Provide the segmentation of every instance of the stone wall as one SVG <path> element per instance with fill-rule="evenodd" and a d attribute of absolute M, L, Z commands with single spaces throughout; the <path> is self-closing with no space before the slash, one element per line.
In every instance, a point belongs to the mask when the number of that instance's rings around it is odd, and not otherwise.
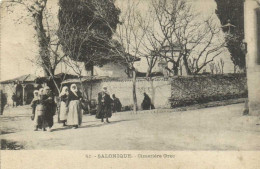
<path fill-rule="evenodd" d="M 177 77 L 171 79 L 171 97 L 170 101 L 172 107 L 183 106 L 191 104 L 202 103 L 213 101 L 223 100 L 230 99 L 234 98 L 247 97 L 247 82 L 245 74 L 226 74 L 222 75 L 204 75 L 184 77 Z"/>
<path fill-rule="evenodd" d="M 137 78 L 136 86 L 136 90 L 138 105 L 140 109 L 144 97 L 143 94 L 145 91 L 150 97 L 156 108 L 168 108 L 206 102 L 237 98 L 243 97 L 247 97 L 247 83 L 245 74 L 225 74 L 223 75 L 206 75 L 188 76 L 184 76 L 169 78 L 158 77 L 150 79 L 141 78 Z M 92 99 L 97 99 L 97 95 L 102 89 L 104 85 L 108 87 L 108 91 L 110 95 L 114 94 L 120 99 L 123 106 L 129 106 L 133 105 L 132 83 L 132 79 L 110 78 L 111 79 L 102 80 L 90 83 L 91 82 L 87 82 L 83 85 L 85 90 Z"/>
<path fill-rule="evenodd" d="M 156 78 L 149 80 L 142 78 L 138 78 L 136 84 L 136 92 L 138 104 L 138 107 L 141 108 L 141 104 L 144 98 L 143 93 L 145 92 L 149 95 L 153 102 L 156 108 L 170 108 L 169 102 L 168 101 L 171 95 L 171 86 L 170 82 L 166 79 L 162 78 Z M 97 99 L 97 95 L 101 90 L 104 85 L 108 87 L 108 91 L 110 95 L 115 94 L 120 100 L 123 106 L 128 106 L 133 105 L 133 101 L 132 86 L 133 84 L 131 79 L 115 79 L 111 80 L 105 80 L 97 82 L 93 82 L 92 85 L 92 93 L 90 92 L 91 84 L 86 82 L 85 86 L 87 86 L 88 93 L 92 96 L 92 99 Z"/>

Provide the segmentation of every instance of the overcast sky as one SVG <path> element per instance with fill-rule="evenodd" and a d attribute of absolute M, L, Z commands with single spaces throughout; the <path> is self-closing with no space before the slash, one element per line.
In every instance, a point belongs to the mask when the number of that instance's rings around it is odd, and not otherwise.
<path fill-rule="evenodd" d="M 1 47 L 0 54 L 1 58 L 0 63 L 1 68 L 0 79 L 4 80 L 17 77 L 18 76 L 31 73 L 32 74 L 41 75 L 41 69 L 37 68 L 30 59 L 34 59 L 37 54 L 37 45 L 34 36 L 35 34 L 32 25 L 28 25 L 29 22 L 25 21 L 18 23 L 14 21 L 17 20 L 17 16 L 21 16 L 25 14 L 21 7 L 16 7 L 13 14 L 7 14 L 6 10 L 1 10 Z M 194 4 L 204 15 L 209 15 L 215 12 L 216 5 L 214 0 L 193 0 Z M 53 6 L 55 11 L 58 9 L 57 0 L 48 0 L 49 6 Z M 117 4 L 123 11 L 124 1 L 126 0 L 118 0 Z M 146 0 L 141 2 L 144 3 L 149 0 Z"/>

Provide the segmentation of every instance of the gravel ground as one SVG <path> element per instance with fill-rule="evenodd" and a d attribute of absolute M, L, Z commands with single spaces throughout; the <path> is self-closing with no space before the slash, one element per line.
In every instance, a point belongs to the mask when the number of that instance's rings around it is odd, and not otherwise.
<path fill-rule="evenodd" d="M 164 112 L 157 111 L 153 113 L 148 112 L 136 114 L 125 112 L 113 114 L 110 124 L 102 123 L 93 116 L 84 115 L 83 119 L 83 123 L 81 127 L 77 129 L 72 129 L 68 127 L 62 127 L 62 125 L 56 122 L 53 127 L 53 132 L 33 131 L 33 125 L 30 116 L 31 110 L 25 106 L 6 110 L 5 116 L 0 116 L 1 128 L 1 137 L 2 149 L 32 149 L 41 150 L 46 149 L 57 150 L 260 150 L 260 124 L 259 117 L 249 116 L 242 116 L 242 111 L 245 104 L 235 104 L 231 105 L 184 111 Z M 55 115 L 55 122 L 57 118 Z"/>

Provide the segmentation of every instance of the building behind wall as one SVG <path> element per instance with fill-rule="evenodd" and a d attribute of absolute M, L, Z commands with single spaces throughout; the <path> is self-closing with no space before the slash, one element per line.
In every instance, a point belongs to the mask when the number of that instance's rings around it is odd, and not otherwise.
<path fill-rule="evenodd" d="M 33 98 L 33 92 L 38 86 L 39 85 L 35 83 L 36 76 L 29 74 L 28 75 L 24 75 L 16 78 L 0 82 L 1 89 L 3 93 L 6 97 L 7 103 L 9 106 L 13 105 L 13 101 L 12 98 L 13 94 L 15 94 L 17 99 L 16 102 L 17 105 L 21 105 L 30 104 Z"/>

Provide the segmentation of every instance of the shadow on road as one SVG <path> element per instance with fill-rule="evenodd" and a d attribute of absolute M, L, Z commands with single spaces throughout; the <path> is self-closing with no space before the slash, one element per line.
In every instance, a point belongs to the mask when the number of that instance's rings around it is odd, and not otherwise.
<path fill-rule="evenodd" d="M 19 144 L 18 143 L 18 142 L 8 140 L 4 139 L 1 139 L 1 150 L 19 150 L 24 149 L 24 146 Z"/>
<path fill-rule="evenodd" d="M 122 122 L 129 121 L 133 121 L 131 120 L 120 120 L 116 121 L 112 121 L 109 123 L 105 123 L 105 124 L 100 122 L 100 124 L 94 124 L 86 125 L 79 127 L 79 129 L 86 128 L 91 128 L 100 127 L 106 125 L 111 125 Z M 53 132 L 57 131 L 70 130 L 73 128 L 69 126 L 66 126 L 68 127 L 54 129 L 52 130 Z M 85 123 L 90 123 L 88 122 L 82 122 Z"/>

